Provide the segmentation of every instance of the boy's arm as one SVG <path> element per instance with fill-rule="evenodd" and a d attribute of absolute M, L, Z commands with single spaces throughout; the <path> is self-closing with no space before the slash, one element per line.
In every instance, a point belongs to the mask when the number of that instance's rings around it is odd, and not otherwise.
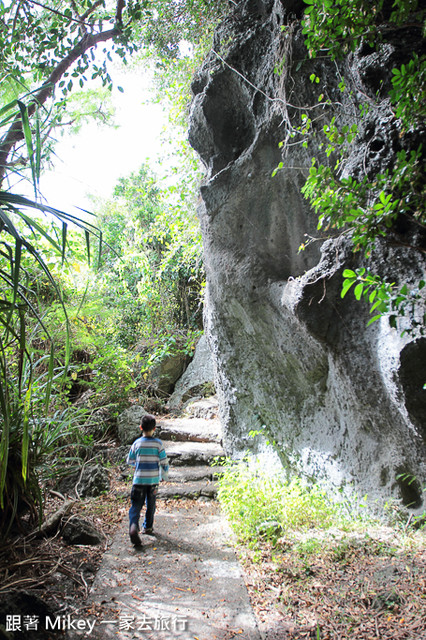
<path fill-rule="evenodd" d="M 127 456 L 126 463 L 134 467 L 136 464 L 136 454 L 132 446 Z"/>
<path fill-rule="evenodd" d="M 169 470 L 169 463 L 165 450 L 163 449 L 165 448 L 161 449 L 159 453 L 161 469 L 161 478 L 164 482 L 168 480 Z"/>

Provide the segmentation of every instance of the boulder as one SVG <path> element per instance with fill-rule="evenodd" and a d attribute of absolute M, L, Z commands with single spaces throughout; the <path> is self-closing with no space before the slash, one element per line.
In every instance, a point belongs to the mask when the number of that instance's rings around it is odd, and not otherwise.
<path fill-rule="evenodd" d="M 62 536 L 65 542 L 70 545 L 95 545 L 99 544 L 104 540 L 104 536 L 100 533 L 98 531 L 94 525 L 89 521 L 77 516 L 72 516 L 65 524 L 62 529 Z"/>
<path fill-rule="evenodd" d="M 211 392 L 214 388 L 214 372 L 213 361 L 206 336 L 203 334 L 200 338 L 196 346 L 193 359 L 183 374 L 176 383 L 174 391 L 169 400 L 169 406 L 172 410 L 177 409 L 183 405 L 186 401 L 193 397 L 205 395 L 207 388 Z"/>
<path fill-rule="evenodd" d="M 183 373 L 189 362 L 189 356 L 184 353 L 173 353 L 163 357 L 159 363 L 151 370 L 151 378 L 152 382 L 162 397 L 170 395 L 174 391 L 175 384 Z"/>
<path fill-rule="evenodd" d="M 61 492 L 65 494 L 73 494 L 77 493 L 81 498 L 90 497 L 96 497 L 109 490 L 110 486 L 109 474 L 106 468 L 99 464 L 85 466 L 82 471 L 63 478 L 60 482 L 58 487 Z"/>
<path fill-rule="evenodd" d="M 132 444 L 135 439 L 141 436 L 140 426 L 142 417 L 148 413 L 145 409 L 138 405 L 133 405 L 121 413 L 117 421 L 117 429 L 119 440 L 121 444 Z"/>

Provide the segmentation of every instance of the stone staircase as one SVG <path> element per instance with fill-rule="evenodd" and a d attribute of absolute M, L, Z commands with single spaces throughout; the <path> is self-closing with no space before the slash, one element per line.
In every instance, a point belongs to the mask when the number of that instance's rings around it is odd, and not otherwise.
<path fill-rule="evenodd" d="M 162 498 L 187 498 L 196 499 L 201 498 L 210 499 L 215 498 L 217 491 L 215 478 L 219 467 L 214 464 L 214 459 L 225 455 L 221 443 L 222 436 L 220 423 L 213 400 L 203 400 L 192 404 L 186 415 L 178 418 L 164 418 L 157 421 L 156 437 L 162 439 L 170 463 L 169 482 L 161 483 L 160 494 Z"/>

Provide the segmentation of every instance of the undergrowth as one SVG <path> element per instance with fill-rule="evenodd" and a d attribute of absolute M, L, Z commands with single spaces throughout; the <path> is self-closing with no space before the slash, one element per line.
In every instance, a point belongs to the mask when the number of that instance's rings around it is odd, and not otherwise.
<path fill-rule="evenodd" d="M 222 467 L 219 477 L 218 498 L 224 511 L 228 518 L 239 542 L 254 548 L 262 541 L 268 540 L 274 543 L 279 539 L 290 534 L 302 534 L 316 529 L 322 539 L 321 531 L 338 529 L 343 533 L 366 532 L 372 527 L 378 527 L 384 525 L 384 520 L 373 517 L 365 507 L 365 499 L 360 499 L 338 496 L 314 483 L 309 484 L 297 477 L 288 480 L 283 472 L 272 473 L 254 460 L 246 458 L 237 462 L 226 459 L 220 461 Z M 323 541 L 317 544 L 311 541 L 313 546 L 312 552 L 325 546 Z M 400 525 L 400 533 L 407 533 L 407 529 Z"/>

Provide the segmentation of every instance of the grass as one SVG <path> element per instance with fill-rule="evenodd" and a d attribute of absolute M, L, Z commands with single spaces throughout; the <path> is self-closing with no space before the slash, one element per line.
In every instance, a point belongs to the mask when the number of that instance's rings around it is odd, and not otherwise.
<path fill-rule="evenodd" d="M 323 549 L 329 545 L 342 549 L 345 543 L 342 539 L 343 532 L 366 532 L 371 528 L 383 526 L 385 516 L 381 519 L 369 514 L 362 501 L 355 499 L 350 500 L 324 489 L 318 484 L 308 484 L 300 478 L 287 479 L 283 472 L 272 474 L 255 461 L 247 459 L 237 462 L 224 459 L 219 479 L 218 498 L 240 542 L 254 547 L 261 540 L 275 540 L 296 532 L 299 537 L 301 533 L 315 530 L 316 534 L 309 539 L 299 540 L 298 545 L 308 553 Z M 318 532 L 336 530 L 338 534 L 322 535 Z M 409 534 L 409 529 L 402 527 L 399 533 Z M 372 546 L 379 543 L 371 541 Z"/>
<path fill-rule="evenodd" d="M 242 563 L 249 595 L 261 629 L 266 632 L 276 629 L 293 640 L 319 639 L 364 640 L 379 637 L 385 640 L 410 640 L 426 636 L 426 528 L 417 527 L 419 523 L 386 519 L 386 508 L 382 519 L 370 517 L 360 501 L 338 500 L 317 485 L 307 485 L 300 479 L 287 480 L 282 474 L 272 474 L 252 461 L 231 462 L 225 460 L 219 482 L 218 496 L 222 507 L 236 535 L 238 555 Z"/>

